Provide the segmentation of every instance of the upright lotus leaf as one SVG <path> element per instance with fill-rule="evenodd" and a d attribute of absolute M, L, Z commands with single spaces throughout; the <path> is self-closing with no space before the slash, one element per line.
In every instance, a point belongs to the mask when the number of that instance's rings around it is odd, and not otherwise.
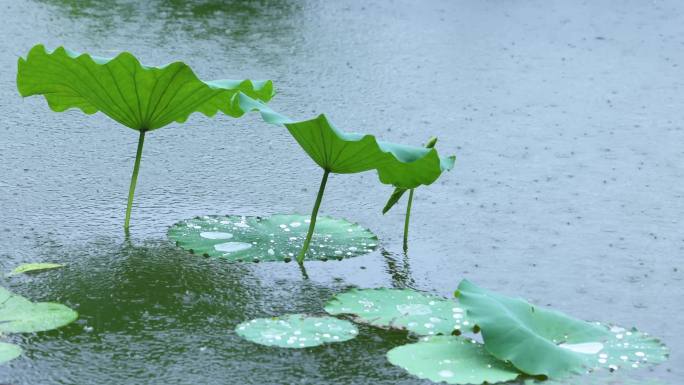
<path fill-rule="evenodd" d="M 312 213 L 307 237 L 297 258 L 298 262 L 302 263 L 315 228 L 317 216 L 329 174 L 333 173 L 344 174 L 357 173 L 376 169 L 381 183 L 391 184 L 397 187 L 409 189 L 433 183 L 443 171 L 452 169 L 455 157 L 440 158 L 435 148 L 418 147 L 378 141 L 373 135 L 343 132 L 332 125 L 325 115 L 320 115 L 316 118 L 297 122 L 274 111 L 262 103 L 240 95 L 240 104 L 243 110 L 258 110 L 266 122 L 279 125 L 284 125 L 303 149 L 324 171 Z"/>
<path fill-rule="evenodd" d="M 411 188 L 410 191 L 407 206 L 405 217 L 404 225 L 403 242 L 403 248 L 404 252 L 408 252 L 408 233 L 413 197 L 415 188 Z M 407 190 L 406 188 L 396 187 L 393 192 L 382 211 L 383 214 L 387 213 L 401 198 Z M 425 147 L 429 149 L 434 148 L 437 142 L 437 137 L 433 137 L 428 140 Z"/>
<path fill-rule="evenodd" d="M 479 384 L 486 383 L 490 384 L 515 380 L 521 373 L 509 364 L 499 360 L 489 354 L 482 345 L 472 340 L 453 336 L 434 336 L 424 338 L 420 342 L 396 347 L 387 353 L 388 360 L 394 365 L 401 367 L 410 373 L 422 379 L 427 379 L 434 382 L 445 382 L 449 384 Z"/>
<path fill-rule="evenodd" d="M 352 314 L 358 322 L 366 323 L 374 326 L 406 330 L 419 335 L 451 334 L 459 331 L 463 328 L 469 329 L 470 321 L 465 318 L 464 310 L 454 301 L 449 299 L 408 289 L 381 289 L 354 289 L 335 295 L 325 306 L 325 311 L 332 315 Z"/>
<path fill-rule="evenodd" d="M 19 346 L 12 344 L 8 343 L 0 342 L 0 364 L 12 360 L 16 358 L 22 354 L 22 350 Z"/>
<path fill-rule="evenodd" d="M 239 324 L 236 328 L 237 334 L 249 341 L 262 345 L 289 348 L 302 348 L 318 346 L 327 343 L 343 342 L 355 338 L 358 334 L 357 328 L 350 322 L 330 317 L 316 317 L 299 314 L 286 315 L 288 316 L 269 318 L 259 318 Z"/>
<path fill-rule="evenodd" d="M 104 58 L 77 53 L 60 47 L 50 53 L 41 45 L 36 45 L 30 51 L 26 58 L 20 58 L 18 64 L 17 86 L 21 96 L 43 95 L 52 110 L 59 112 L 75 107 L 89 115 L 99 111 L 126 127 L 139 131 L 138 147 L 130 187 L 124 227 L 128 229 L 130 221 L 130 214 L 144 142 L 145 133 L 165 126 L 173 122 L 183 123 L 195 111 L 211 117 L 219 111 L 233 117 L 241 117 L 245 111 L 239 106 L 240 97 L 268 102 L 274 93 L 271 81 L 229 80 L 201 81 L 187 65 L 179 61 L 160 67 L 143 66 L 131 53 L 124 52 L 113 58 Z"/>
<path fill-rule="evenodd" d="M 527 374 L 551 377 L 561 377 L 569 373 L 578 373 L 599 367 L 604 367 L 614 370 L 619 367 L 638 366 L 652 358 L 655 363 L 667 359 L 667 349 L 657 341 L 635 331 L 630 331 L 629 336 L 624 329 L 607 327 L 597 323 L 590 323 L 570 317 L 557 311 L 537 307 L 521 299 L 508 297 L 488 291 L 465 280 L 460 283 L 456 294 L 461 305 L 466 309 L 468 316 L 481 330 L 485 346 L 488 352 L 499 359 L 511 362 L 517 368 Z"/>
<path fill-rule="evenodd" d="M 23 264 L 18 266 L 9 273 L 10 276 L 18 275 L 20 274 L 38 272 L 60 268 L 64 266 L 63 264 L 51 263 L 29 263 Z"/>
<path fill-rule="evenodd" d="M 269 217 L 223 216 L 205 216 L 178 222 L 168 230 L 168 237 L 180 247 L 200 255 L 215 257 L 232 261 L 281 261 L 290 262 L 299 251 L 302 239 L 306 236 L 308 217 L 300 215 L 273 215 Z M 322 260 L 350 258 L 372 252 L 377 246 L 377 237 L 367 229 L 344 220 L 321 216 L 318 226 L 319 230 L 313 239 L 313 246 L 306 254 L 306 260 Z"/>
<path fill-rule="evenodd" d="M 44 302 L 34 303 L 23 297 L 12 293 L 4 288 L 0 287 L 0 333 L 28 333 L 55 329 L 66 325 L 76 320 L 78 316 L 77 312 L 62 304 Z"/>

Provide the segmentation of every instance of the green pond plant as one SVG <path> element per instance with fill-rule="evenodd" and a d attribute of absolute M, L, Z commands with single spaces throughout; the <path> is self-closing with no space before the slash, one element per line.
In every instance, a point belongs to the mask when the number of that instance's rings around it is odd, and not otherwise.
<path fill-rule="evenodd" d="M 301 248 L 301 240 L 306 237 L 309 217 L 295 214 L 277 214 L 266 217 L 252 217 L 232 215 L 218 216 L 204 216 L 186 220 L 174 224 L 168 231 L 168 237 L 180 247 L 192 253 L 208 257 L 214 257 L 233 262 L 269 262 L 280 261 L 289 262 L 294 259 Z M 377 248 L 378 241 L 376 236 L 366 228 L 345 220 L 322 216 L 319 221 L 318 230 L 314 238 L 314 246 L 307 254 L 307 259 L 323 261 L 355 257 L 371 252 Z"/>
<path fill-rule="evenodd" d="M 459 285 L 454 300 L 410 289 L 354 289 L 335 295 L 324 307 L 330 315 L 351 316 L 354 321 L 382 328 L 392 328 L 409 331 L 411 336 L 418 336 L 420 340 L 390 350 L 387 354 L 389 362 L 420 378 L 452 384 L 475 384 L 505 382 L 520 378 L 537 382 L 547 381 L 567 383 L 568 377 L 579 374 L 594 374 L 598 371 L 611 374 L 618 371 L 652 366 L 667 361 L 669 350 L 661 341 L 643 332 L 604 323 L 582 321 L 550 309 L 541 308 L 521 299 L 509 297 L 481 288 L 464 279 Z M 481 343 L 462 334 L 481 333 Z M 597 383 L 611 383 L 612 379 L 594 375 Z"/>
<path fill-rule="evenodd" d="M 286 348 L 308 348 L 330 343 L 344 342 L 355 338 L 358 334 L 358 329 L 350 322 L 332 317 L 320 316 L 310 316 L 303 314 L 292 314 L 286 316 L 267 318 L 259 318 L 244 322 L 238 325 L 235 330 L 238 335 L 247 340 L 262 345 Z"/>
<path fill-rule="evenodd" d="M 61 304 L 48 302 L 39 302 L 35 303 L 22 296 L 15 294 L 0 286 L 0 335 L 12 333 L 31 333 L 50 330 L 62 327 L 74 321 L 78 318 L 78 313 L 66 306 Z M 22 350 L 16 345 L 5 343 L 0 343 L 0 363 L 10 360 L 19 356 Z"/>
<path fill-rule="evenodd" d="M 459 302 L 467 312 L 468 316 L 481 330 L 485 348 L 489 353 L 500 360 L 509 362 L 525 374 L 553 378 L 561 378 L 565 376 L 603 368 L 613 371 L 657 364 L 665 361 L 669 354 L 667 347 L 658 340 L 641 331 L 595 322 L 591 323 L 573 318 L 557 311 L 536 306 L 522 299 L 509 297 L 479 287 L 464 279 L 459 285 L 456 294 Z"/>
<path fill-rule="evenodd" d="M 414 192 L 415 188 L 409 189 L 409 194 L 405 216 L 403 235 L 403 249 L 405 253 L 408 251 L 408 237 L 410 218 Z M 393 192 L 384 207 L 381 213 L 385 214 L 398 202 L 408 189 L 399 187 L 395 187 Z M 437 142 L 437 138 L 432 136 L 424 146 L 429 149 L 434 148 Z"/>
<path fill-rule="evenodd" d="M 378 141 L 374 135 L 344 132 L 336 128 L 323 113 L 311 120 L 295 121 L 274 111 L 261 102 L 239 95 L 240 104 L 244 110 L 252 110 L 259 111 L 263 119 L 268 123 L 284 126 L 308 155 L 323 171 L 321 180 L 309 221 L 308 232 L 301 249 L 297 256 L 297 261 L 302 265 L 314 233 L 319 210 L 330 173 L 350 174 L 376 170 L 381 183 L 393 185 L 398 188 L 411 189 L 421 185 L 428 185 L 434 182 L 444 171 L 452 168 L 455 160 L 453 156 L 440 158 L 435 149 Z"/>
<path fill-rule="evenodd" d="M 245 113 L 238 101 L 238 95 L 268 103 L 274 94 L 272 81 L 228 80 L 201 81 L 188 65 L 182 62 L 175 62 L 164 66 L 154 67 L 142 65 L 135 56 L 125 51 L 113 58 L 105 58 L 79 53 L 60 47 L 49 53 L 43 45 L 36 45 L 29 52 L 26 58 L 18 58 L 17 88 L 22 96 L 43 95 L 52 110 L 58 112 L 76 108 L 87 114 L 101 112 L 115 121 L 138 132 L 138 142 L 127 202 L 124 229 L 128 232 L 132 206 L 142 154 L 146 134 L 174 122 L 184 123 L 192 113 L 199 112 L 210 117 L 220 112 L 232 117 L 240 117 Z"/>
<path fill-rule="evenodd" d="M 417 335 L 442 335 L 460 334 L 462 330 L 469 330 L 473 327 L 465 316 L 465 312 L 454 299 L 448 299 L 436 295 L 420 292 L 410 289 L 400 289 L 379 288 L 375 289 L 353 289 L 336 295 L 326 303 L 324 310 L 330 315 L 351 315 L 356 322 L 363 323 L 378 327 L 405 330 Z"/>

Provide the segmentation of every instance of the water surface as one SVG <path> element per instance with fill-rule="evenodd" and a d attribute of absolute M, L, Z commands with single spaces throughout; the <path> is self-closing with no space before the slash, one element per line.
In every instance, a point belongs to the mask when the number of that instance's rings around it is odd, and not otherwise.
<path fill-rule="evenodd" d="M 626 373 L 612 381 L 648 380 L 677 384 L 684 378 L 684 286 L 681 260 L 684 253 L 684 110 L 683 83 L 684 5 L 677 1 L 451 1 L 362 3 L 351 1 L 190 1 L 0 0 L 3 38 L 0 43 L 0 260 L 3 272 L 24 261 L 66 262 L 67 268 L 3 283 L 32 299 L 64 302 L 80 311 L 81 320 L 61 330 L 11 338 L 27 351 L 23 357 L 0 367 L 0 382 L 11 384 L 405 384 L 423 383 L 386 362 L 384 352 L 407 341 L 407 335 L 361 327 L 360 337 L 347 343 L 295 351 L 258 346 L 239 339 L 231 329 L 246 319 L 292 312 L 320 313 L 326 298 L 349 287 L 405 286 L 449 296 L 461 278 L 590 320 L 603 320 L 644 329 L 666 340 L 672 350 L 671 360 L 655 369 Z M 435 134 L 441 150 L 458 154 L 457 167 L 432 186 L 415 192 L 409 256 L 401 254 L 402 209 L 379 213 L 392 188 L 379 184 L 374 173 L 330 176 L 321 213 L 357 221 L 379 235 L 382 249 L 366 256 L 339 262 L 308 263 L 308 281 L 295 264 L 227 264 L 186 254 L 165 240 L 166 229 L 177 220 L 204 214 L 309 213 L 322 173 L 284 130 L 264 123 L 255 114 L 239 119 L 193 115 L 185 125 L 172 125 L 147 135 L 129 240 L 123 238 L 122 224 L 137 135 L 99 114 L 87 117 L 79 111 L 52 113 L 42 98 L 20 99 L 15 86 L 16 60 L 37 42 L 107 56 L 127 49 L 152 66 L 183 59 L 203 78 L 272 78 L 279 90 L 272 107 L 302 120 L 325 112 L 341 129 L 374 133 L 387 140 L 419 145 Z"/>

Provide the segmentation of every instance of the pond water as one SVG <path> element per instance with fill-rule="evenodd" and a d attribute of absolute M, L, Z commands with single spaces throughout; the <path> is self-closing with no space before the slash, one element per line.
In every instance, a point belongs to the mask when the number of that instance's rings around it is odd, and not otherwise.
<path fill-rule="evenodd" d="M 684 87 L 684 5 L 678 1 L 480 1 L 380 2 L 374 5 L 351 1 L 190 1 L 2 0 L 0 53 L 0 268 L 5 272 L 22 262 L 47 261 L 66 263 L 65 269 L 4 281 L 2 285 L 33 299 L 63 302 L 79 310 L 80 321 L 57 331 L 8 338 L 25 349 L 25 356 L 0 367 L 1 384 L 413 384 L 424 383 L 387 363 L 384 352 L 407 341 L 406 334 L 361 327 L 357 340 L 300 351 L 261 347 L 240 339 L 232 329 L 246 319 L 292 312 L 321 313 L 326 298 L 349 287 L 407 286 L 449 297 L 462 277 L 491 289 L 520 296 L 588 320 L 602 320 L 646 330 L 666 341 L 672 350 L 670 361 L 654 369 L 618 374 L 604 383 L 680 383 L 684 377 L 684 265 Z M 16 60 L 37 42 L 107 56 L 127 49 L 152 66 L 183 59 L 203 78 L 274 79 L 278 92 L 271 105 L 300 120 L 325 112 L 341 129 L 374 133 L 387 140 L 418 145 L 436 134 L 440 150 L 458 154 L 457 167 L 432 186 L 415 191 L 409 255 L 401 254 L 402 209 L 379 213 L 392 188 L 378 184 L 376 174 L 332 175 L 320 213 L 358 221 L 378 234 L 382 247 L 372 254 L 339 262 L 307 263 L 308 280 L 294 263 L 228 264 L 187 254 L 166 240 L 166 229 L 178 220 L 204 214 L 310 213 L 321 173 L 284 129 L 265 124 L 255 114 L 239 119 L 194 115 L 183 127 L 175 124 L 147 135 L 129 239 L 124 239 L 122 224 L 137 135 L 99 114 L 87 117 L 79 111 L 52 113 L 41 96 L 22 100 L 15 89 Z"/>

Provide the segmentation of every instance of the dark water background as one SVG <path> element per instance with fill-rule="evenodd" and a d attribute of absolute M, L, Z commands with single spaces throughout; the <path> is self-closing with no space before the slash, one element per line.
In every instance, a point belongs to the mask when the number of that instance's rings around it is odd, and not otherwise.
<path fill-rule="evenodd" d="M 407 341 L 406 334 L 363 328 L 356 341 L 297 351 L 257 346 L 239 339 L 232 330 L 241 320 L 290 312 L 320 312 L 327 297 L 348 287 L 407 286 L 449 296 L 462 278 L 588 319 L 639 327 L 664 339 L 672 349 L 671 360 L 655 369 L 619 374 L 612 383 L 653 381 L 678 385 L 684 378 L 684 265 L 684 92 L 684 3 L 677 1 L 395 1 L 373 4 L 350 1 L 118 1 L 2 0 L 0 4 L 0 266 L 4 272 L 25 261 L 54 261 L 69 264 L 66 269 L 4 282 L 6 286 L 33 299 L 65 302 L 82 313 L 79 322 L 57 331 L 9 338 L 26 349 L 23 357 L 0 367 L 0 384 L 422 384 L 386 361 L 384 352 Z M 391 189 L 378 183 L 374 173 L 331 176 L 321 212 L 358 221 L 378 233 L 384 250 L 348 261 L 308 263 L 309 280 L 303 280 L 296 264 L 228 264 L 187 255 L 165 240 L 165 229 L 178 220 L 202 214 L 309 213 L 321 174 L 285 130 L 264 124 L 256 114 L 239 119 L 194 115 L 186 124 L 169 126 L 147 136 L 132 221 L 132 239 L 126 243 L 121 230 L 137 135 L 101 115 L 85 116 L 79 111 L 51 113 L 42 97 L 21 100 L 15 86 L 16 60 L 37 42 L 110 56 L 127 49 L 152 66 L 183 59 L 203 78 L 273 78 L 279 92 L 271 106 L 298 119 L 324 112 L 342 129 L 378 134 L 384 139 L 417 145 L 436 134 L 441 150 L 458 154 L 457 167 L 432 186 L 416 191 L 409 256 L 401 254 L 402 211 L 397 209 L 382 217 L 380 210 Z"/>

